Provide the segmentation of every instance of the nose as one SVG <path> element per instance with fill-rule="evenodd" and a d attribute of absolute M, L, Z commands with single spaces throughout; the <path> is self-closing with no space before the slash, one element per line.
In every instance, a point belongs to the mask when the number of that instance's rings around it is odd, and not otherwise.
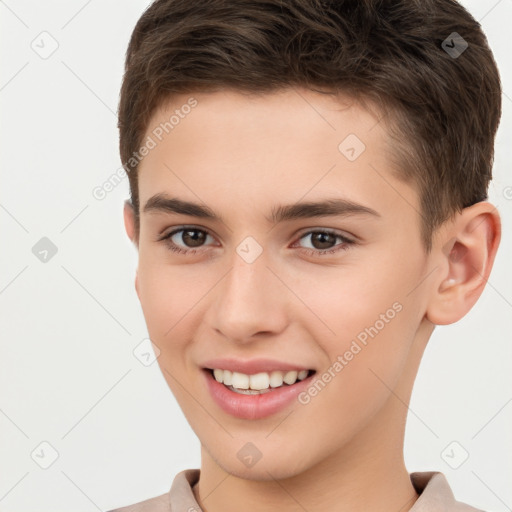
<path fill-rule="evenodd" d="M 277 335 L 286 328 L 288 315 L 287 306 L 289 299 L 286 293 L 286 288 L 281 281 L 269 267 L 269 263 L 264 250 L 261 255 L 254 261 L 250 263 L 235 252 L 232 261 L 232 266 L 216 288 L 216 292 L 208 317 L 212 327 L 217 333 L 232 341 L 239 343 L 247 343 L 253 341 L 256 335 Z"/>

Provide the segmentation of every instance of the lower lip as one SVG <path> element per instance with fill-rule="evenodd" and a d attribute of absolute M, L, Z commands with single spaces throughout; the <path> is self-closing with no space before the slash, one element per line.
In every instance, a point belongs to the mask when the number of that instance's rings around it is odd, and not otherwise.
<path fill-rule="evenodd" d="M 251 395 L 240 394 L 230 390 L 223 384 L 218 382 L 213 376 L 210 370 L 202 370 L 205 376 L 208 389 L 213 399 L 222 410 L 229 414 L 242 419 L 248 419 L 252 420 L 267 417 L 280 411 L 289 405 L 303 390 L 309 386 L 314 373 L 303 380 L 299 381 L 292 385 L 285 385 L 266 393 Z"/>

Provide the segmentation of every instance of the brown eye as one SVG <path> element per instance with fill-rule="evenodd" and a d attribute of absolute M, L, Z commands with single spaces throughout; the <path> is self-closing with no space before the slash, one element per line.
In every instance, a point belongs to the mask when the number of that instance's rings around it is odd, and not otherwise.
<path fill-rule="evenodd" d="M 315 249 L 323 250 L 332 248 L 335 243 L 338 237 L 330 233 L 322 232 L 315 232 L 311 234 L 311 242 Z"/>
<path fill-rule="evenodd" d="M 186 230 L 182 230 L 181 240 L 185 243 L 187 247 L 199 247 L 206 239 L 207 235 L 205 232 L 195 229 L 192 230 L 188 229 Z"/>
<path fill-rule="evenodd" d="M 159 241 L 163 241 L 171 250 L 181 253 L 189 253 L 187 252 L 196 253 L 195 249 L 197 248 L 201 249 L 209 236 L 213 239 L 206 231 L 196 228 L 190 227 L 186 227 L 174 230 L 160 238 Z"/>
<path fill-rule="evenodd" d="M 207 240 L 209 236 L 213 241 L 214 239 L 207 231 L 193 227 L 183 227 L 172 231 L 157 240 L 164 242 L 171 251 L 187 255 L 191 255 L 203 250 L 203 246 L 208 247 Z M 356 242 L 334 231 L 322 230 L 313 230 L 303 234 L 299 239 L 294 246 L 298 244 L 301 249 L 300 240 L 310 238 L 310 247 L 302 247 L 302 249 L 312 256 L 320 256 L 328 254 L 333 254 L 348 249 L 356 243 Z M 336 243 L 337 240 L 342 243 Z"/>
<path fill-rule="evenodd" d="M 341 234 L 331 231 L 317 230 L 304 233 L 300 238 L 300 240 L 307 239 L 309 238 L 310 242 L 310 247 L 302 247 L 311 255 L 322 255 L 327 253 L 331 254 L 347 249 L 356 242 L 354 242 Z M 341 240 L 341 243 L 336 244 L 336 240 Z"/>

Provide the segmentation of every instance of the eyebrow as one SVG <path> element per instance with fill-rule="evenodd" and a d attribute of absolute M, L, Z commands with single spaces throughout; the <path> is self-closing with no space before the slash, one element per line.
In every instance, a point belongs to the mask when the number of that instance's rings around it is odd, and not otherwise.
<path fill-rule="evenodd" d="M 270 216 L 264 218 L 270 223 L 277 223 L 297 219 L 331 216 L 366 215 L 381 217 L 379 213 L 371 208 L 343 198 L 336 198 L 313 202 L 304 202 L 287 205 L 278 205 L 272 208 Z M 148 199 L 143 208 L 143 213 L 155 212 L 172 213 L 185 215 L 217 221 L 223 222 L 223 219 L 207 206 L 175 198 L 170 197 L 165 194 L 159 193 Z"/>

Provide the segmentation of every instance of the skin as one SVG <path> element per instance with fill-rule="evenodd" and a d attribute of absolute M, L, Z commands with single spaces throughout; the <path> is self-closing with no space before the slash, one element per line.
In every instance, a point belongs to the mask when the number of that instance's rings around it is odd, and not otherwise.
<path fill-rule="evenodd" d="M 476 203 L 448 221 L 435 233 L 432 252 L 426 255 L 420 239 L 419 197 L 413 186 L 397 179 L 386 157 L 388 137 L 385 124 L 348 98 L 336 98 L 303 89 L 288 90 L 252 97 L 233 91 L 193 94 L 199 103 L 142 161 L 139 167 L 140 205 L 157 192 L 206 205 L 222 217 L 223 222 L 170 213 L 141 213 L 140 233 L 135 232 L 133 210 L 127 202 L 124 211 L 126 232 L 137 248 L 139 257 L 135 285 L 151 339 L 160 351 L 158 363 L 169 386 L 201 444 L 201 478 L 193 490 L 200 506 L 207 512 L 235 512 L 249 505 L 252 511 L 408 511 L 418 497 L 403 461 L 403 445 L 407 406 L 422 354 L 435 325 L 454 323 L 465 315 L 478 299 L 489 276 L 500 239 L 500 218 L 494 206 L 487 202 Z M 296 402 L 270 417 L 251 421 L 230 416 L 214 404 L 203 381 L 201 362 L 214 357 L 266 357 L 293 362 L 325 373 L 362 330 L 373 325 L 397 301 L 403 308 L 307 405 Z M 275 205 L 340 197 L 347 198 L 376 210 L 381 216 L 357 215 L 294 220 L 271 224 L 265 218 Z M 210 234 L 197 248 L 180 232 L 172 240 L 183 249 L 198 249 L 195 254 L 178 254 L 156 238 L 186 224 Z M 337 253 L 321 255 L 307 254 L 325 248 L 338 249 L 344 243 L 335 237 L 320 245 L 313 229 L 329 229 L 358 241 Z M 181 94 L 153 114 L 147 135 L 191 97 Z M 352 132 L 367 146 L 364 152 L 351 163 L 337 147 Z M 252 264 L 239 256 L 235 248 L 249 235 L 264 249 Z M 253 467 L 245 467 L 236 454 L 247 442 L 253 443 L 263 455 Z"/>

